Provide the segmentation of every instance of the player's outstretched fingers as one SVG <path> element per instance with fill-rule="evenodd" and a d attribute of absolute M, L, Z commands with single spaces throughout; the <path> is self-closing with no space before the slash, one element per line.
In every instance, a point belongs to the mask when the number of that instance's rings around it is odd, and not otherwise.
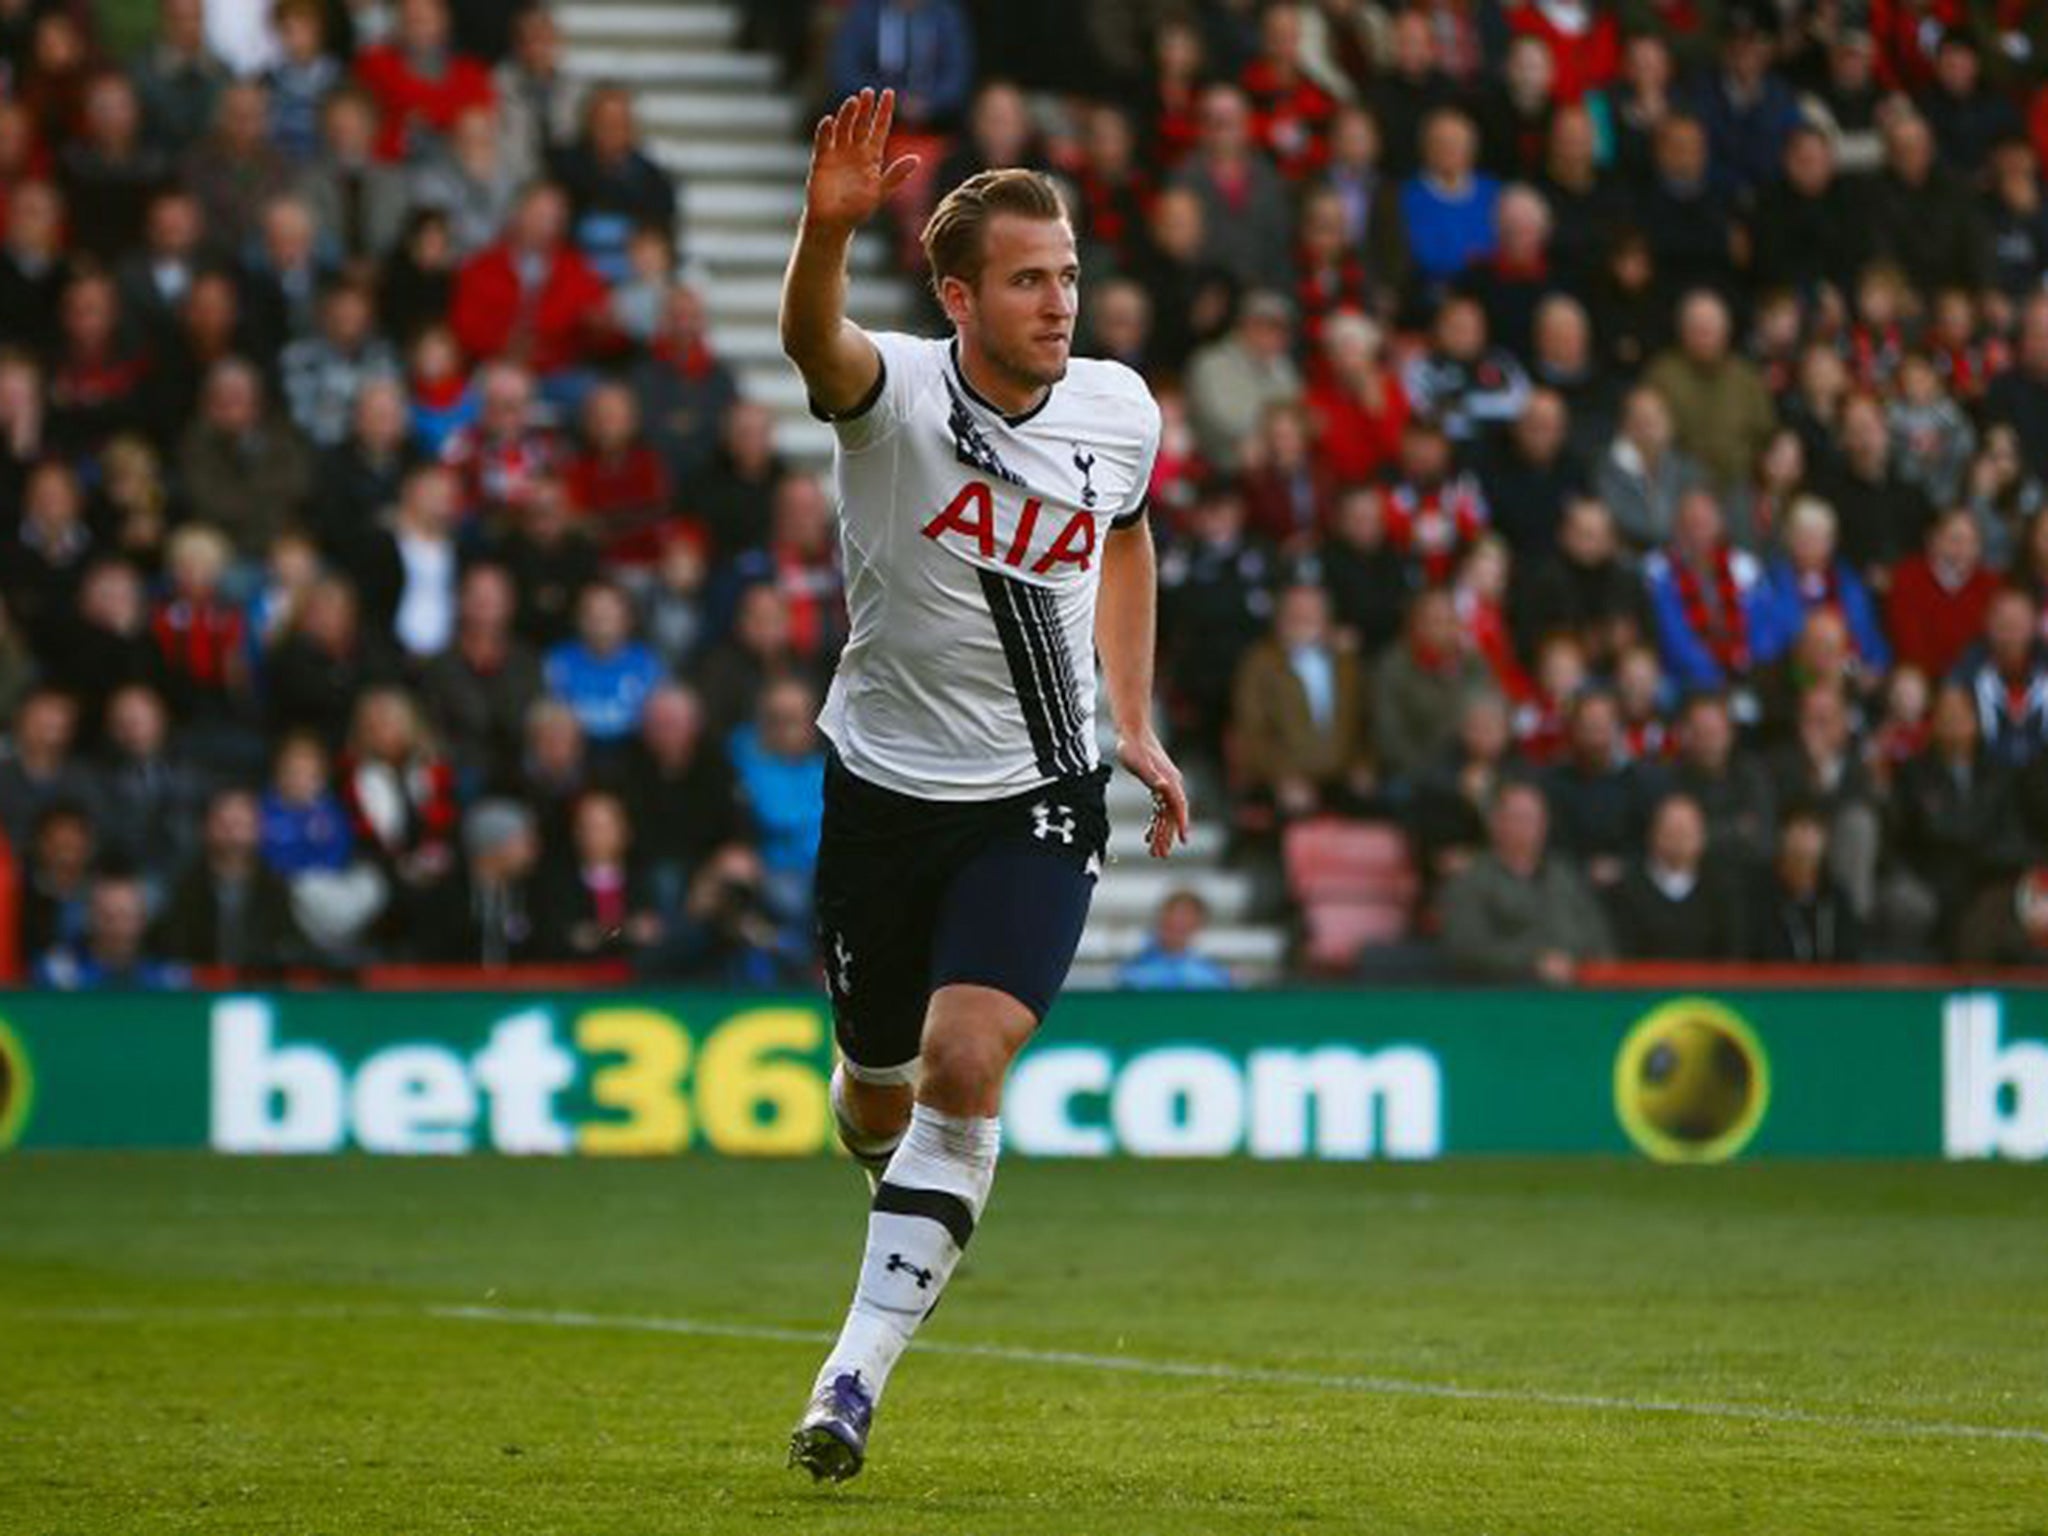
<path fill-rule="evenodd" d="M 859 95 L 851 95 L 842 102 L 835 116 L 835 139 L 841 146 L 853 142 L 853 133 L 862 105 L 863 92 Z"/>
<path fill-rule="evenodd" d="M 893 88 L 887 88 L 881 93 L 867 136 L 867 140 L 878 160 L 884 151 L 893 122 L 895 95 Z"/>
<path fill-rule="evenodd" d="M 900 157 L 889 165 L 883 176 L 882 190 L 884 198 L 889 196 L 911 178 L 920 163 L 920 157 L 913 154 Z"/>

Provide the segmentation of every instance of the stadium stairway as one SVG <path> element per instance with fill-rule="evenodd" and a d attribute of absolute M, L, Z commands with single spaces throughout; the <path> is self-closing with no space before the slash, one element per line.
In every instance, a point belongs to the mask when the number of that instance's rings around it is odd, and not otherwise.
<path fill-rule="evenodd" d="M 808 416 L 799 380 L 780 353 L 776 316 L 781 278 L 800 205 L 809 151 L 805 108 L 796 92 L 781 87 L 772 58 L 740 48 L 741 7 L 704 0 L 652 5 L 644 0 L 570 0 L 557 8 L 571 72 L 585 80 L 619 82 L 632 89 L 649 152 L 680 179 L 684 263 L 706 298 L 714 348 L 737 370 L 744 392 L 776 411 L 778 444 L 794 462 L 819 470 L 830 464 L 830 429 Z M 1198 946 L 1248 984 L 1271 982 L 1281 974 L 1287 941 L 1281 925 L 1259 919 L 1264 905 L 1254 878 L 1225 867 L 1226 826 L 1212 815 L 1198 821 L 1191 844 L 1164 865 L 1147 858 L 1143 844 L 1150 802 L 1142 787 L 1120 772 L 1112 783 L 1112 848 L 1073 973 L 1074 985 L 1104 985 L 1145 940 L 1155 909 L 1168 891 L 1186 886 L 1200 892 L 1212 910 L 1212 925 Z M 864 324 L 906 325 L 915 311 L 910 283 L 890 267 L 887 242 L 871 230 L 854 244 L 849 308 Z"/>
<path fill-rule="evenodd" d="M 817 469 L 830 462 L 830 429 L 808 416 L 800 383 L 780 353 L 776 319 L 781 278 L 801 203 L 809 150 L 805 110 L 796 92 L 781 87 L 772 57 L 740 48 L 741 7 L 701 0 L 651 5 L 643 0 L 571 0 L 557 8 L 570 72 L 585 80 L 622 83 L 632 90 L 649 154 L 680 179 L 684 266 L 700 286 L 711 318 L 712 345 L 738 372 L 744 392 L 776 410 L 778 444 L 793 461 Z M 854 246 L 849 307 L 865 324 L 903 324 L 913 309 L 910 285 L 889 268 L 886 241 L 870 230 Z"/>

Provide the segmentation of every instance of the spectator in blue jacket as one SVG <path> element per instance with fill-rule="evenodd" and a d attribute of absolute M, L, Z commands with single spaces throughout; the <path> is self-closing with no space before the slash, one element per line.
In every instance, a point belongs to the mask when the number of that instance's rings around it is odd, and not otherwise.
<path fill-rule="evenodd" d="M 1981 737 L 1987 757 L 2002 767 L 2021 770 L 2048 751 L 2048 650 L 2039 638 L 2039 611 L 2033 598 L 2023 589 L 2010 587 L 1998 592 L 1986 615 L 1984 638 L 1960 662 L 1954 680 L 1968 689 L 1977 704 Z"/>
<path fill-rule="evenodd" d="M 1760 561 L 1726 541 L 1721 511 L 1711 492 L 1693 491 L 1680 501 L 1672 544 L 1647 556 L 1644 573 L 1665 670 L 1681 691 L 1730 690 L 1743 686 L 1761 657 L 1783 650 L 1770 626 L 1773 617 Z"/>
<path fill-rule="evenodd" d="M 649 694 L 666 679 L 661 662 L 651 649 L 632 638 L 632 608 L 624 592 L 613 582 L 603 580 L 587 584 L 577 599 L 577 635 L 549 650 L 544 666 L 548 692 L 568 705 L 594 749 L 619 749 L 637 730 Z"/>
<path fill-rule="evenodd" d="M 1208 920 L 1209 908 L 1200 895 L 1192 890 L 1182 889 L 1169 893 L 1156 913 L 1153 931 L 1140 951 L 1117 969 L 1116 984 L 1125 989 L 1154 990 L 1220 990 L 1234 986 L 1230 973 L 1219 963 L 1194 951 L 1193 944 Z"/>
<path fill-rule="evenodd" d="M 342 871 L 351 864 L 354 837 L 346 809 L 331 787 L 328 753 L 318 736 L 304 731 L 290 734 L 278 748 L 271 786 L 260 801 L 260 852 L 263 863 L 287 879 L 309 871 Z"/>
<path fill-rule="evenodd" d="M 1764 601 L 1768 608 L 1769 652 L 1757 654 L 1760 661 L 1776 660 L 1803 628 L 1809 611 L 1830 606 L 1841 612 L 1862 669 L 1874 677 L 1890 669 L 1890 652 L 1868 589 L 1856 572 L 1837 555 L 1837 517 L 1831 505 L 1812 496 L 1795 499 L 1786 517 L 1784 536 L 1785 553 L 1773 561 L 1766 576 Z"/>
<path fill-rule="evenodd" d="M 1772 39 L 1752 18 L 1738 11 L 1730 20 L 1719 69 L 1703 85 L 1698 112 L 1707 132 L 1716 177 L 1732 191 L 1743 192 L 1775 181 L 1786 140 L 1800 121 L 1799 105 L 1789 84 L 1772 69 Z"/>
<path fill-rule="evenodd" d="M 846 10 L 834 40 L 831 63 L 832 97 L 836 101 L 867 87 L 896 90 L 896 125 L 912 132 L 942 133 L 956 127 L 975 82 L 975 51 L 971 25 L 958 0 L 855 0 Z"/>
<path fill-rule="evenodd" d="M 1480 137 L 1468 116 L 1453 107 L 1432 112 L 1422 128 L 1422 169 L 1401 188 L 1401 210 L 1415 264 L 1431 284 L 1441 285 L 1494 252 L 1497 237 L 1496 208 L 1501 188 L 1495 179 L 1475 171 Z"/>
<path fill-rule="evenodd" d="M 191 985 L 187 968 L 156 958 L 147 950 L 148 914 L 143 882 L 135 870 L 109 866 L 95 876 L 90 889 L 86 931 L 81 942 L 57 947 L 42 955 L 34 967 L 33 984 L 39 988 L 69 991 L 96 990 L 176 990 Z"/>
<path fill-rule="evenodd" d="M 808 926 L 811 888 L 820 838 L 825 754 L 815 723 L 817 701 L 809 685 L 793 677 L 769 683 L 762 695 L 755 721 L 735 728 L 729 741 L 729 756 L 757 830 L 769 910 L 786 931 Z"/>

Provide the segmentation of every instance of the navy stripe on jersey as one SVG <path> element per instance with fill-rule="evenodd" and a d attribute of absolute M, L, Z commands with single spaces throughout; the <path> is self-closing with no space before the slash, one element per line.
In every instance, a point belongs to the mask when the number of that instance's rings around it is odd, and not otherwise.
<path fill-rule="evenodd" d="M 1019 597 L 1031 626 L 1041 638 L 1055 685 L 1053 691 L 1062 741 L 1067 749 L 1062 763 L 1066 774 L 1084 774 L 1090 766 L 1085 744 L 1086 714 L 1054 594 L 1047 588 L 1020 584 Z"/>
<path fill-rule="evenodd" d="M 1003 649 L 1039 771 L 1050 779 L 1085 772 L 1089 763 L 1081 738 L 1082 715 L 1074 688 L 1072 667 L 1053 615 L 1051 594 L 984 568 L 978 571 L 982 590 Z"/>

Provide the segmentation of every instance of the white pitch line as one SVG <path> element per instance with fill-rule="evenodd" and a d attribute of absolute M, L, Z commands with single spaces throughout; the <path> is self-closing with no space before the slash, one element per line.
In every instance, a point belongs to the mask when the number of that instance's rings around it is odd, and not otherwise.
<path fill-rule="evenodd" d="M 1156 1377 L 1253 1385 L 1284 1385 L 1373 1395 L 1739 1421 L 1843 1430 L 1869 1435 L 2016 1442 L 2048 1446 L 2048 1429 L 1837 1415 L 1764 1405 L 1647 1399 L 1529 1389 L 1475 1387 L 1394 1377 L 1319 1373 L 1216 1363 L 1117 1356 L 982 1343 L 934 1341 L 916 1341 L 911 1348 L 920 1353 Z M 431 1306 L 426 1315 L 446 1320 L 548 1328 L 648 1333 L 772 1343 L 831 1344 L 837 1335 L 825 1332 L 698 1320 L 467 1306 Z"/>

